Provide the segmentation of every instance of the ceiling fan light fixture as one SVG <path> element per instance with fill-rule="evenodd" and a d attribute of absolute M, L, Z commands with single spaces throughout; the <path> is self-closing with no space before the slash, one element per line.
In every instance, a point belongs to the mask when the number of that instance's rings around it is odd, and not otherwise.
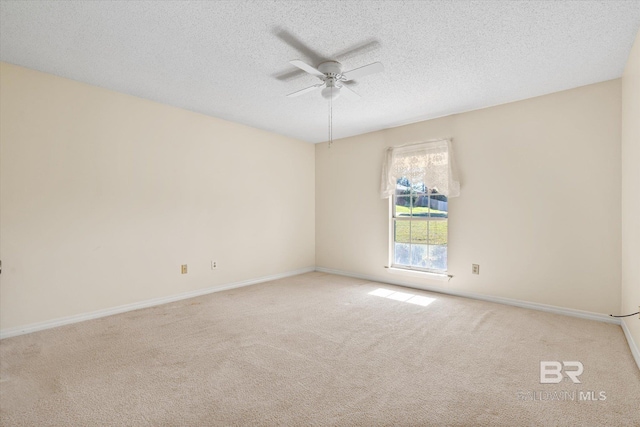
<path fill-rule="evenodd" d="M 336 99 L 340 94 L 340 89 L 336 87 L 332 86 L 328 86 L 324 88 L 323 88 L 321 92 L 322 97 L 326 99 Z"/>

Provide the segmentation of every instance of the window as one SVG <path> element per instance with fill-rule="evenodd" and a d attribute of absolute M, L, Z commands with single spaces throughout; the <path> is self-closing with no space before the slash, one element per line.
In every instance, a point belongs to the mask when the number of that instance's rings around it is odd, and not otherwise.
<path fill-rule="evenodd" d="M 397 180 L 396 190 L 392 200 L 392 233 L 393 237 L 392 254 L 392 266 L 443 273 L 447 271 L 448 208 L 448 201 L 447 197 L 439 193 L 436 188 L 430 189 L 424 186 L 424 183 L 411 183 L 408 178 L 404 176 Z"/>
<path fill-rule="evenodd" d="M 382 173 L 381 196 L 391 198 L 391 249 L 390 258 L 392 267 L 440 273 L 447 273 L 448 247 L 448 208 L 449 198 L 459 196 L 460 186 L 455 176 L 454 160 L 449 139 L 389 148 L 386 152 Z"/>

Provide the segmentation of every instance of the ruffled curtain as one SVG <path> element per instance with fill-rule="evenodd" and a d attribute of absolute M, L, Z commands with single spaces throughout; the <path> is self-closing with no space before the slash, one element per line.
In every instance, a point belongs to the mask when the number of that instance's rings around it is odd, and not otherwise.
<path fill-rule="evenodd" d="M 460 196 L 460 185 L 457 179 L 450 139 L 394 147 L 390 147 L 386 149 L 382 171 L 381 190 L 381 198 L 391 197 L 395 192 L 398 179 L 406 176 L 412 185 L 423 183 L 427 188 L 436 190 L 449 198 Z"/>

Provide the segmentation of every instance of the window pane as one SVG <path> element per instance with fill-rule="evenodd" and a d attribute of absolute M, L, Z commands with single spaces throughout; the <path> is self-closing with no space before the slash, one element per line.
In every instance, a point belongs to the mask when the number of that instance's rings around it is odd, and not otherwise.
<path fill-rule="evenodd" d="M 424 193 L 418 193 L 413 196 L 413 208 L 412 212 L 413 216 L 422 217 L 429 217 L 429 198 L 428 194 Z"/>
<path fill-rule="evenodd" d="M 433 220 L 428 222 L 428 243 L 432 245 L 446 245 L 448 236 L 447 234 L 448 224 L 448 220 Z"/>
<path fill-rule="evenodd" d="M 411 266 L 415 267 L 424 268 L 428 268 L 428 245 L 422 244 L 412 244 L 411 247 Z"/>
<path fill-rule="evenodd" d="M 394 208 L 395 208 L 395 217 L 402 216 L 410 216 L 410 196 L 396 196 Z"/>
<path fill-rule="evenodd" d="M 424 264 L 424 268 L 433 270 L 437 270 L 446 271 L 447 267 L 447 245 L 428 245 L 425 252 Z"/>
<path fill-rule="evenodd" d="M 430 195 L 430 199 L 431 217 L 446 218 L 448 217 L 448 200 L 446 196 L 439 194 L 436 192 Z"/>
<path fill-rule="evenodd" d="M 411 221 L 407 220 L 396 220 L 394 227 L 394 241 L 397 243 L 410 243 L 410 227 Z"/>
<path fill-rule="evenodd" d="M 415 244 L 424 244 L 428 243 L 428 227 L 429 221 L 411 221 L 410 234 L 410 243 Z"/>
<path fill-rule="evenodd" d="M 401 243 L 394 243 L 394 265 L 410 266 L 410 251 L 411 249 L 409 244 Z"/>

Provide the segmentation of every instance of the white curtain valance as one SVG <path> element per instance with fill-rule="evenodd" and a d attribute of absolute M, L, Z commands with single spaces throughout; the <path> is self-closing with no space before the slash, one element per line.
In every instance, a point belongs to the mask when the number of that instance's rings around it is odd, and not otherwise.
<path fill-rule="evenodd" d="M 439 140 L 415 144 L 387 148 L 384 156 L 381 185 L 381 198 L 391 197 L 395 192 L 398 179 L 406 177 L 412 185 L 423 183 L 428 189 L 435 189 L 440 193 L 450 198 L 460 196 L 460 185 L 457 179 L 450 140 Z"/>

